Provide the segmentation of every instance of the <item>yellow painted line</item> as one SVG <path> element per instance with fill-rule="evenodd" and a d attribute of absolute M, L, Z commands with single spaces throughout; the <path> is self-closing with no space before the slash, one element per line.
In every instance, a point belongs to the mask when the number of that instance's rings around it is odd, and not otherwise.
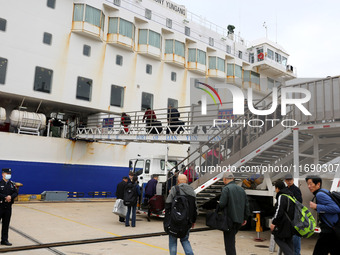
<path fill-rule="evenodd" d="M 99 228 L 88 225 L 84 223 L 83 223 L 70 219 L 54 214 L 38 209 L 29 207 L 21 204 L 17 204 L 17 206 L 25 207 L 25 208 L 29 209 L 52 216 L 68 221 L 82 225 L 87 227 L 101 231 L 114 236 L 121 237 L 121 235 L 116 234 Z M 169 250 L 164 248 L 153 245 L 135 240 L 133 239 L 127 239 L 127 240 L 144 245 L 154 248 L 169 252 Z M 183 255 L 185 254 L 178 253 L 178 254 Z"/>

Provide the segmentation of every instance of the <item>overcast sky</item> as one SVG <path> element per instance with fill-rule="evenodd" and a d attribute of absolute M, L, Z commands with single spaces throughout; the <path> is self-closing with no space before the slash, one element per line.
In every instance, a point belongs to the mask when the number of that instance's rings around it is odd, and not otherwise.
<path fill-rule="evenodd" d="M 266 36 L 266 31 L 262 24 L 266 21 L 268 32 L 268 38 L 273 41 L 277 41 L 290 55 L 288 63 L 296 67 L 298 78 L 335 76 L 340 75 L 340 1 L 336 0 L 325 0 L 321 1 L 311 0 L 260 0 L 256 1 L 252 0 L 172 0 L 177 3 L 185 5 L 188 11 L 201 16 L 212 22 L 225 28 L 230 24 L 234 25 L 236 34 L 240 33 L 241 37 L 248 41 L 255 40 Z"/>

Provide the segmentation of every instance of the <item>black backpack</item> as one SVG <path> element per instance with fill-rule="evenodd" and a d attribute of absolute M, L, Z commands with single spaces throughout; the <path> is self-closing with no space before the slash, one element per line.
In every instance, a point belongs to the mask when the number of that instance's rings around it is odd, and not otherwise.
<path fill-rule="evenodd" d="M 124 205 L 127 206 L 133 206 L 137 204 L 137 199 L 136 184 L 130 183 L 129 183 L 125 186 L 124 193 Z"/>
<path fill-rule="evenodd" d="M 188 231 L 191 227 L 191 223 L 189 215 L 189 203 L 187 199 L 184 195 L 180 195 L 180 191 L 178 185 L 175 186 L 176 190 L 176 195 L 173 199 L 170 211 L 166 213 L 164 221 L 164 230 L 169 234 L 178 238 L 182 238 L 186 236 L 188 232 Z"/>
<path fill-rule="evenodd" d="M 130 125 L 131 123 L 131 119 L 129 115 L 125 115 L 127 116 L 124 116 L 124 124 L 126 125 Z"/>

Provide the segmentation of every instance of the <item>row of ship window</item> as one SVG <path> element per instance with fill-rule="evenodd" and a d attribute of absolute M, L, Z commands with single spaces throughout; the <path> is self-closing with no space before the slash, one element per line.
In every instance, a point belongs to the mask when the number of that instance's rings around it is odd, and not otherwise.
<path fill-rule="evenodd" d="M 37 66 L 35 70 L 34 83 L 33 90 L 46 93 L 51 93 L 52 86 L 53 70 Z M 76 98 L 82 100 L 91 101 L 92 89 L 93 80 L 83 77 L 78 77 L 77 80 Z M 111 89 L 110 104 L 112 106 L 123 107 L 124 103 L 124 87 L 119 86 L 115 85 L 111 85 Z M 142 102 L 141 106 L 142 110 L 146 109 L 149 107 L 153 107 L 153 94 L 142 92 Z M 6 75 L 8 60 L 0 57 L 0 84 L 5 84 Z M 167 103 L 173 106 L 178 106 L 178 101 L 174 99 L 169 98 Z M 146 65 L 146 72 L 152 74 L 152 65 Z M 176 81 L 176 73 L 172 71 L 171 76 L 171 80 Z M 117 55 L 118 58 L 122 56 Z"/>
<path fill-rule="evenodd" d="M 83 4 L 74 4 L 74 10 L 73 21 L 77 21 L 86 22 L 101 28 L 104 32 L 105 14 L 100 10 L 91 6 Z M 119 34 L 125 36 L 134 40 L 135 36 L 135 25 L 131 22 L 119 17 L 109 17 L 108 32 L 110 34 Z M 140 45 L 147 44 L 160 49 L 161 47 L 161 34 L 148 29 L 139 29 L 139 35 L 138 42 Z M 165 54 L 174 54 L 185 57 L 185 44 L 176 40 L 166 39 L 165 42 Z M 206 52 L 196 49 L 189 49 L 188 56 L 188 62 L 197 62 L 206 65 Z M 265 56 L 269 59 L 274 60 L 282 65 L 286 66 L 287 62 L 287 58 L 276 52 L 268 48 Z M 224 72 L 225 70 L 223 61 L 225 60 L 221 59 L 213 65 L 217 65 L 217 69 Z M 255 58 L 254 53 L 249 53 L 249 62 L 254 64 Z M 145 16 L 147 19 L 151 19 L 151 10 L 146 9 Z M 190 37 L 190 28 L 185 25 L 185 35 Z M 172 28 L 172 21 L 167 18 L 166 25 L 167 27 Z M 209 37 L 209 45 L 214 47 L 214 38 Z M 238 50 L 237 55 L 238 58 L 243 59 L 243 52 Z M 256 53 L 258 57 L 260 53 L 263 53 L 263 48 L 259 47 Z M 231 54 L 231 46 L 227 44 L 226 51 L 227 53 Z M 257 57 L 257 61 L 261 61 L 264 59 Z M 209 63 L 213 62 L 215 61 L 209 59 Z"/>

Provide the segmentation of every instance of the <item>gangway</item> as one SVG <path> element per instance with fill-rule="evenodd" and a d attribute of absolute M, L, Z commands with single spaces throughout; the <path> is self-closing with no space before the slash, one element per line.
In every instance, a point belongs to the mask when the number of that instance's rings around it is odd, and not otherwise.
<path fill-rule="evenodd" d="M 212 144 L 210 143 L 214 138 L 206 143 L 201 145 L 179 164 L 187 162 L 186 167 L 195 166 L 196 170 L 200 170 L 200 178 L 191 184 L 197 195 L 198 205 L 201 206 L 217 197 L 221 193 L 223 171 L 233 171 L 236 178 L 245 180 L 251 175 L 257 174 L 263 177 L 263 183 L 252 189 L 245 189 L 248 195 L 264 196 L 273 197 L 274 193 L 273 181 L 284 177 L 287 172 L 292 173 L 296 182 L 303 176 L 309 174 L 328 174 L 328 178 L 334 179 L 332 189 L 339 189 L 340 183 L 339 179 L 340 175 L 339 159 L 340 155 L 340 105 L 337 99 L 340 95 L 340 81 L 338 77 L 324 79 L 292 85 L 294 87 L 305 88 L 311 91 L 313 96 L 306 107 L 313 115 L 308 117 L 303 115 L 296 109 L 292 109 L 286 117 L 298 121 L 298 126 L 286 128 L 279 124 L 272 128 L 256 129 L 247 129 L 241 128 L 229 129 L 228 133 L 219 140 Z M 212 166 L 201 157 L 219 147 L 218 162 Z M 231 137 L 236 141 L 235 137 L 244 137 L 244 143 L 240 143 L 235 151 L 235 144 L 228 146 Z M 330 166 L 328 163 L 335 160 L 339 163 Z"/>
<path fill-rule="evenodd" d="M 168 109 L 159 109 L 153 110 L 158 118 L 149 125 L 145 123 L 144 117 L 145 111 L 125 112 L 131 119 L 131 124 L 125 127 L 121 120 L 121 115 L 104 113 L 91 116 L 86 126 L 77 128 L 77 134 L 75 138 L 79 140 L 111 142 L 142 142 L 165 143 L 174 143 L 189 144 L 193 142 L 204 143 L 208 141 L 213 142 L 221 139 L 221 135 L 228 131 L 224 127 L 214 126 L 211 120 L 220 118 L 217 106 L 212 104 L 208 106 L 208 115 L 201 115 L 201 110 L 199 106 L 195 105 L 177 108 L 180 116 L 178 121 L 170 122 L 171 113 L 168 112 Z M 231 103 L 227 102 L 223 104 L 231 107 Z M 218 132 L 219 136 L 215 136 Z M 211 140 L 212 136 L 215 139 Z"/>

